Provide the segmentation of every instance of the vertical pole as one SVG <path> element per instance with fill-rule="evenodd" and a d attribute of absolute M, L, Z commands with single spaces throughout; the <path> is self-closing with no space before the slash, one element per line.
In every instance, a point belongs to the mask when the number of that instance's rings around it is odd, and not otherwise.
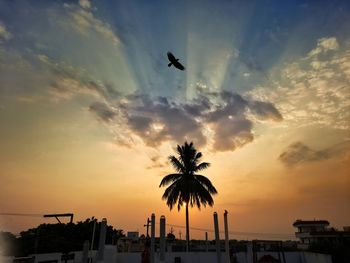
<path fill-rule="evenodd" d="M 257 258 L 257 244 L 255 240 L 253 240 L 252 243 L 253 257 L 253 263 L 257 263 L 258 259 Z"/>
<path fill-rule="evenodd" d="M 146 226 L 146 237 L 149 238 L 149 228 L 151 221 L 148 217 L 147 219 L 147 224 L 144 225 L 145 228 Z"/>
<path fill-rule="evenodd" d="M 83 245 L 82 261 L 82 263 L 88 263 L 88 259 L 89 245 L 89 241 L 87 240 L 86 239 Z"/>
<path fill-rule="evenodd" d="M 97 219 L 94 219 L 93 229 L 92 234 L 91 244 L 90 249 L 92 252 L 94 243 L 95 235 L 96 223 Z"/>
<path fill-rule="evenodd" d="M 217 259 L 217 263 L 221 263 L 221 255 L 220 246 L 219 229 L 218 220 L 218 216 L 216 212 L 214 212 L 214 227 L 215 233 L 216 245 Z"/>
<path fill-rule="evenodd" d="M 149 239 L 149 228 L 151 221 L 148 217 L 147 219 L 147 236 Z"/>
<path fill-rule="evenodd" d="M 161 216 L 160 219 L 160 261 L 161 263 L 165 262 L 165 243 L 166 221 L 165 216 Z"/>
<path fill-rule="evenodd" d="M 225 236 L 225 251 L 226 259 L 226 263 L 230 263 L 230 258 L 229 245 L 229 241 L 228 224 L 228 220 L 227 216 L 228 214 L 227 210 L 225 210 L 224 215 L 224 220 Z"/>
<path fill-rule="evenodd" d="M 103 261 L 104 256 L 104 252 L 106 236 L 106 232 L 107 222 L 106 218 L 103 218 L 100 224 L 101 227 L 100 230 L 99 246 L 98 251 L 98 261 Z"/>
<path fill-rule="evenodd" d="M 282 253 L 283 263 L 286 263 L 285 255 L 283 245 L 283 241 L 280 241 L 280 245 Z"/>
<path fill-rule="evenodd" d="M 155 216 L 154 212 L 151 216 L 151 263 L 152 263 L 156 262 L 154 261 L 155 249 Z"/>
<path fill-rule="evenodd" d="M 205 242 L 206 248 L 206 252 L 208 252 L 208 232 L 205 232 Z"/>
<path fill-rule="evenodd" d="M 190 248 L 189 248 L 190 246 L 189 241 L 190 243 L 189 228 L 189 218 L 188 205 L 188 201 L 186 204 L 186 252 L 189 252 Z"/>
<path fill-rule="evenodd" d="M 247 255 L 246 253 L 247 258 L 246 262 L 248 263 L 252 263 L 254 262 L 253 259 L 254 261 L 253 256 L 253 243 L 252 241 L 248 241 L 247 246 Z"/>
<path fill-rule="evenodd" d="M 96 227 L 97 219 L 94 219 L 94 221 L 92 235 L 91 243 L 90 248 L 90 256 L 91 258 L 89 259 L 89 263 L 92 263 L 93 262 L 93 258 L 92 253 L 94 246 L 95 233 Z"/>

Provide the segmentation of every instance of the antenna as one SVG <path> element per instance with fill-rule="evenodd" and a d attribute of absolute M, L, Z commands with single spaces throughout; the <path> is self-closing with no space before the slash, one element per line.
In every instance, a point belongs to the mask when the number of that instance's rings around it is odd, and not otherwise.
<path fill-rule="evenodd" d="M 74 222 L 73 221 L 73 213 L 67 213 L 63 214 L 47 214 L 42 216 L 46 218 L 51 217 L 55 217 L 60 224 L 61 222 L 61 220 L 60 222 L 59 217 L 70 217 L 70 223 Z"/>
<path fill-rule="evenodd" d="M 151 221 L 148 217 L 147 219 L 147 224 L 144 225 L 145 228 L 146 226 L 147 232 L 146 238 L 147 237 L 149 237 L 149 228 Z"/>

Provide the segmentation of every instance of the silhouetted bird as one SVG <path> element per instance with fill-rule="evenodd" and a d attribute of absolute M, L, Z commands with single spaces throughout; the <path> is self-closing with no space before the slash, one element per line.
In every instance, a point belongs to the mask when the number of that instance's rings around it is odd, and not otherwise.
<path fill-rule="evenodd" d="M 177 61 L 180 59 L 176 59 L 174 55 L 170 52 L 168 52 L 167 55 L 170 62 L 168 65 L 169 68 L 172 65 L 180 70 L 184 70 L 185 68 L 182 64 Z"/>

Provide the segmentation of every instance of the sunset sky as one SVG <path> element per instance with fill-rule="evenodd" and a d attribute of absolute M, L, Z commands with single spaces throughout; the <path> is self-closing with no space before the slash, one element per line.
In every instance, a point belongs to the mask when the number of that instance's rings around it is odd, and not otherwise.
<path fill-rule="evenodd" d="M 335 227 L 341 228 L 350 222 L 350 1 L 124 1 L 12 1 L 0 0 L 0 213 L 21 213 L 36 214 L 73 212 L 77 221 L 89 217 L 106 218 L 110 224 L 125 231 L 145 231 L 143 225 L 151 214 L 165 215 L 169 224 L 185 225 L 185 211 L 170 210 L 161 198 L 164 190 L 158 187 L 163 176 L 174 171 L 167 161 L 177 145 L 191 140 L 212 166 L 203 172 L 212 182 L 220 193 L 214 197 L 214 208 L 190 209 L 190 227 L 213 229 L 213 211 L 219 212 L 221 230 L 224 210 L 228 210 L 231 238 L 252 239 L 255 233 L 269 233 L 259 238 L 294 238 L 292 223 L 297 219 L 326 219 Z M 0 229 L 16 233 L 39 224 L 56 222 L 39 217 L 0 216 Z M 167 51 L 172 51 L 186 68 L 184 72 L 168 66 Z M 204 231 L 191 231 L 193 238 L 204 238 Z M 184 229 L 174 227 L 176 237 L 181 229 L 184 238 Z"/>

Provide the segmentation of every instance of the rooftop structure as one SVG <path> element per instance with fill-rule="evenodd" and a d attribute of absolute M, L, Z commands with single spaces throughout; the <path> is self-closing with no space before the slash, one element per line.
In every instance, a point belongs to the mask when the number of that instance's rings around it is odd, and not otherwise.
<path fill-rule="evenodd" d="M 350 239 L 350 230 L 349 232 L 345 226 L 343 231 L 337 230 L 334 228 L 330 228 L 328 227 L 330 223 L 326 220 L 303 220 L 297 219 L 293 224 L 294 227 L 298 228 L 298 230 L 295 234 L 298 239 L 300 239 L 301 243 L 298 247 L 305 249 L 309 248 L 310 244 L 325 241 L 335 243 L 342 243 L 346 239 Z"/>

